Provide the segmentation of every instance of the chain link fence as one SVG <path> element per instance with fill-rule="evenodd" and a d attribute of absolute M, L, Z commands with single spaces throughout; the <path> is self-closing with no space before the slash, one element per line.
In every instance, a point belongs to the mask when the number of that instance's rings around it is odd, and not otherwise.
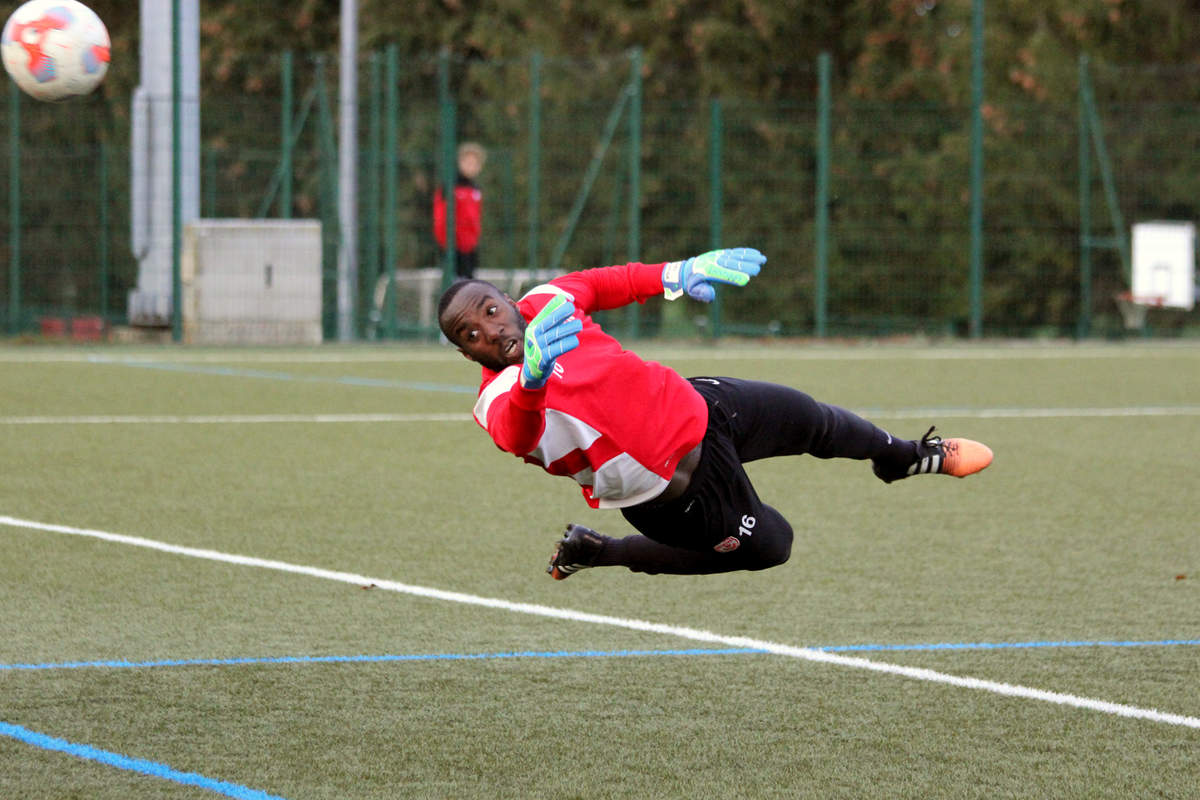
<path fill-rule="evenodd" d="M 969 309 L 969 108 L 860 101 L 833 86 L 828 145 L 818 138 L 817 70 L 808 96 L 776 104 L 645 95 L 637 53 L 588 62 L 554 59 L 483 62 L 436 55 L 405 59 L 388 49 L 364 55 L 359 68 L 358 279 L 355 330 L 360 338 L 433 337 L 428 306 L 450 265 L 432 236 L 433 189 L 453 173 L 454 146 L 477 141 L 488 153 L 479 181 L 483 197 L 480 274 L 505 276 L 513 291 L 549 273 L 634 260 L 678 259 L 717 246 L 749 245 L 768 253 L 768 268 L 744 290 L 725 292 L 713 309 L 680 303 L 604 313 L 604 322 L 621 334 L 642 336 L 813 335 L 823 313 L 827 336 L 966 335 Z M 1118 244 L 1133 222 L 1150 219 L 1197 220 L 1200 194 L 1200 82 L 1197 68 L 1091 66 L 1096 118 L 1084 125 L 1083 102 L 985 106 L 983 332 L 985 336 L 1126 336 L 1113 296 L 1128 287 L 1128 265 Z M 13 95 L 0 110 L 7 145 L 0 172 L 8 189 L 1 217 L 0 321 L 8 334 L 62 331 L 78 318 L 97 318 L 108 327 L 126 325 L 126 296 L 137 280 L 138 263 L 130 245 L 130 115 L 128 105 L 91 97 L 51 106 Z M 322 296 L 325 337 L 336 335 L 337 226 L 337 65 L 321 58 L 271 54 L 235 78 L 244 91 L 202 95 L 200 214 L 204 218 L 310 217 L 322 221 Z M 1195 312 L 1164 310 L 1150 314 L 1147 332 L 1180 337 L 1200 331 Z M 828 169 L 828 230 L 818 228 L 817 173 L 822 161 Z M 1092 230 L 1080 230 L 1085 203 Z M 821 268 L 828 294 L 817 296 Z"/>

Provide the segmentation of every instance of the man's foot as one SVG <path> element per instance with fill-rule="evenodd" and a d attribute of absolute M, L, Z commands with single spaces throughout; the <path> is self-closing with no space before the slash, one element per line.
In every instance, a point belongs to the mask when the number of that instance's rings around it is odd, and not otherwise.
<path fill-rule="evenodd" d="M 556 543 L 554 551 L 546 571 L 556 580 L 563 580 L 581 569 L 591 567 L 603 548 L 606 537 L 588 528 L 579 525 L 569 524 L 562 538 Z"/>
<path fill-rule="evenodd" d="M 873 468 L 876 476 L 887 484 L 917 474 L 944 474 L 962 478 L 980 471 L 990 465 L 993 459 L 993 451 L 984 444 L 964 438 L 943 439 L 935 434 L 932 426 L 918 443 L 916 460 L 906 465 L 897 466 L 874 462 Z"/>

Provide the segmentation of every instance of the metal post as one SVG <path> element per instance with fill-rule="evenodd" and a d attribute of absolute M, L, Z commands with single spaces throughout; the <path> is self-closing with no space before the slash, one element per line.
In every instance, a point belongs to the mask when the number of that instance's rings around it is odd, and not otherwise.
<path fill-rule="evenodd" d="M 385 89 L 386 101 L 384 143 L 383 270 L 388 277 L 389 292 L 385 291 L 385 299 L 390 297 L 391 301 L 383 312 L 386 319 L 385 329 L 389 337 L 395 337 L 398 311 L 398 305 L 394 282 L 394 273 L 397 267 L 398 256 L 397 185 L 399 178 L 398 148 L 399 142 L 398 126 L 399 104 L 399 46 L 393 43 L 388 45 L 386 52 Z"/>
<path fill-rule="evenodd" d="M 369 59 L 368 126 L 368 141 L 365 162 L 365 205 L 363 225 L 362 268 L 364 293 L 369 305 L 380 270 L 379 258 L 380 248 L 380 202 L 382 191 L 382 99 L 382 69 L 381 54 L 377 51 L 371 53 Z"/>
<path fill-rule="evenodd" d="M 180 16 L 180 0 L 172 0 L 172 88 L 171 95 L 172 117 L 172 173 L 171 177 L 172 197 L 172 291 L 171 314 L 172 340 L 177 343 L 183 340 L 182 319 L 182 308 L 183 300 L 181 262 L 183 209 L 182 204 L 182 171 L 181 54 L 182 46 Z"/>
<path fill-rule="evenodd" d="M 99 235 L 98 239 L 99 281 L 99 305 L 101 318 L 107 322 L 109 311 L 109 300 L 108 289 L 110 270 L 109 195 L 108 146 L 103 141 L 99 144 L 98 185 L 99 183 L 98 213 Z"/>
<path fill-rule="evenodd" d="M 314 58 L 314 80 L 315 98 L 318 106 L 319 178 L 319 213 L 322 223 L 322 294 L 323 334 L 330 338 L 337 338 L 337 267 L 339 243 L 341 239 L 338 206 L 337 144 L 334 130 L 335 126 L 326 78 L 326 55 L 318 53 Z"/>
<path fill-rule="evenodd" d="M 1090 335 L 1091 319 L 1091 191 L 1090 141 L 1086 97 L 1086 90 L 1088 79 L 1088 58 L 1084 53 L 1079 56 L 1078 73 L 1079 77 L 1078 96 L 1079 109 L 1078 126 L 1078 146 L 1080 238 L 1079 275 L 1080 304 L 1077 325 L 1077 338 L 1086 338 Z"/>
<path fill-rule="evenodd" d="M 507 157 L 500 163 L 501 183 L 505 200 L 502 209 L 502 224 L 504 243 L 504 255 L 503 259 L 504 269 L 510 272 L 516 268 L 516 225 L 514 204 L 513 199 L 516 195 L 516 189 L 513 160 L 510 152 L 503 153 Z"/>
<path fill-rule="evenodd" d="M 983 121 L 982 117 L 984 52 L 984 0 L 973 0 L 972 29 L 972 104 L 970 185 L 971 193 L 970 229 L 971 233 L 970 256 L 969 301 L 970 311 L 969 334 L 971 338 L 980 338 L 982 334 L 983 214 Z"/>
<path fill-rule="evenodd" d="M 9 82 L 9 161 L 10 165 L 9 184 L 9 239 L 10 261 L 9 265 L 8 332 L 12 334 L 19 333 L 21 258 L 20 129 L 20 91 L 15 83 Z"/>
<path fill-rule="evenodd" d="M 278 214 L 280 218 L 287 219 L 291 217 L 292 209 L 292 180 L 293 147 L 292 118 L 294 77 L 293 56 L 289 49 L 282 54 L 281 65 L 281 93 L 282 97 L 281 132 L 282 147 L 280 163 L 280 194 Z"/>
<path fill-rule="evenodd" d="M 629 104 L 629 163 L 628 262 L 637 262 L 640 258 L 640 221 L 641 183 L 640 179 L 642 123 L 641 110 L 642 88 L 641 81 L 642 49 L 634 47 L 630 54 L 631 65 Z M 631 304 L 629 308 L 630 332 L 634 338 L 639 334 L 640 304 Z"/>
<path fill-rule="evenodd" d="M 338 337 L 340 341 L 351 341 L 355 335 L 358 271 L 357 145 L 357 0 L 341 0 L 340 96 L 338 212 L 340 235 L 339 245 L 337 306 L 338 312 Z"/>
<path fill-rule="evenodd" d="M 1129 238 L 1119 204 L 1112 163 L 1107 151 L 1103 127 L 1096 102 L 1093 87 L 1089 76 L 1085 76 L 1084 91 L 1084 107 L 1088 116 L 1088 127 L 1091 144 L 1095 149 L 1096 157 L 1104 196 L 1113 232 L 1112 240 L 1108 243 L 1117 249 L 1121 258 L 1126 280 L 1132 285 L 1132 267 Z"/>
<path fill-rule="evenodd" d="M 827 51 L 818 54 L 818 101 L 815 218 L 814 313 L 815 335 L 820 338 L 827 336 L 827 293 L 828 271 L 829 207 L 829 180 L 831 156 L 830 152 L 831 82 L 831 56 Z"/>
<path fill-rule="evenodd" d="M 710 248 L 720 249 L 723 238 L 723 201 L 721 173 L 723 134 L 723 120 L 721 103 L 719 99 L 714 98 L 710 100 L 709 149 L 710 219 Z M 714 340 L 720 337 L 722 316 L 721 295 L 719 291 L 711 304 L 709 315 L 711 335 Z"/>
<path fill-rule="evenodd" d="M 529 210 L 528 267 L 537 271 L 539 263 L 540 177 L 541 81 L 542 57 L 540 52 L 534 51 L 531 57 L 530 72 L 530 121 L 528 178 L 529 194 Z"/>
<path fill-rule="evenodd" d="M 441 166 L 440 182 L 445 206 L 445 223 L 446 245 L 444 252 L 442 285 L 444 290 L 453 282 L 456 271 L 456 200 L 454 192 L 457 172 L 456 155 L 456 117 L 454 103 L 450 93 L 449 50 L 444 48 L 438 55 L 438 79 L 440 116 Z"/>

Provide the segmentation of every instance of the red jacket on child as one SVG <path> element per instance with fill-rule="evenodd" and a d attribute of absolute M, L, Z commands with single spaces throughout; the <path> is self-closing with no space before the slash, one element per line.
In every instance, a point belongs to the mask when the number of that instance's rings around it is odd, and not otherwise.
<path fill-rule="evenodd" d="M 455 205 L 455 231 L 456 249 L 461 252 L 472 252 L 478 248 L 481 232 L 482 208 L 482 195 L 480 189 L 470 181 L 461 178 L 454 189 Z M 435 191 L 433 202 L 433 233 L 440 247 L 444 250 L 446 246 L 446 205 L 440 185 Z"/>

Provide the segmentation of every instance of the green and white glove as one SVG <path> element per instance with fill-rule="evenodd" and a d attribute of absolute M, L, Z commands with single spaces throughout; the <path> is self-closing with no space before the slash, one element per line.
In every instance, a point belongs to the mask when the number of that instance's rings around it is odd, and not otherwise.
<path fill-rule="evenodd" d="M 562 295 L 555 295 L 526 326 L 524 338 L 524 358 L 521 373 L 521 385 L 529 389 L 538 389 L 545 385 L 553 369 L 555 360 L 563 354 L 578 347 L 579 341 L 576 335 L 582 330 L 582 321 L 572 318 L 576 307 Z"/>
<path fill-rule="evenodd" d="M 754 248 L 731 248 L 711 251 L 684 261 L 670 262 L 663 267 L 662 278 L 665 299 L 676 300 L 685 292 L 692 297 L 703 302 L 711 302 L 715 297 L 714 282 L 745 287 L 751 277 L 758 274 L 767 257 Z"/>

